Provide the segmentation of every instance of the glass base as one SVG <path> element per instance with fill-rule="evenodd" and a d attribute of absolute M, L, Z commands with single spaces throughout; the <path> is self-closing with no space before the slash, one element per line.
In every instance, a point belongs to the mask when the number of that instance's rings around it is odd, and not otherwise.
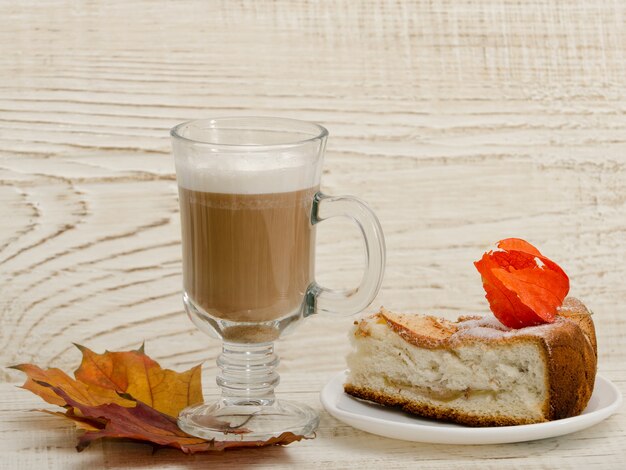
<path fill-rule="evenodd" d="M 298 435 L 311 436 L 317 428 L 319 423 L 319 415 L 312 408 L 299 403 L 282 400 L 275 400 L 270 404 L 249 403 L 245 404 L 234 404 L 221 400 L 210 404 L 194 405 L 183 410 L 178 417 L 178 426 L 188 434 L 207 439 L 215 439 L 221 441 L 236 441 L 240 442 L 263 441 L 279 436 L 286 431 Z"/>

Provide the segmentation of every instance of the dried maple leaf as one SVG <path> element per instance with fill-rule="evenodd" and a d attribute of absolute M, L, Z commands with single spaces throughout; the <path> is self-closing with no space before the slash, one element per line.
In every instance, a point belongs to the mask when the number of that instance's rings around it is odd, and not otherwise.
<path fill-rule="evenodd" d="M 104 421 L 104 425 L 101 429 L 94 426 L 95 430 L 87 430 L 79 439 L 78 450 L 82 450 L 94 440 L 106 437 L 131 439 L 149 442 L 157 445 L 177 447 L 185 452 L 190 452 L 193 447 L 207 443 L 204 439 L 194 437 L 187 434 L 178 428 L 176 419 L 153 408 L 139 401 L 131 408 L 124 407 L 113 403 L 93 406 L 75 400 L 58 387 L 50 386 L 54 393 L 61 397 L 71 406 L 80 411 L 82 416 L 95 419 L 99 422 Z M 47 385 L 41 382 L 42 387 Z"/>
<path fill-rule="evenodd" d="M 64 413 L 60 412 L 56 412 L 44 409 L 40 409 L 36 411 L 40 411 L 54 416 L 58 416 L 72 420 L 78 429 L 81 429 L 85 431 L 96 431 L 102 428 L 105 423 L 100 423 L 92 418 L 87 418 L 78 416 L 73 413 L 73 411 L 69 410 Z"/>
<path fill-rule="evenodd" d="M 107 403 L 114 403 L 123 406 L 131 407 L 135 405 L 134 401 L 129 400 L 121 396 L 114 390 L 101 387 L 91 384 L 87 384 L 74 379 L 61 370 L 56 368 L 52 368 L 45 370 L 31 364 L 21 364 L 11 367 L 25 373 L 28 377 L 22 388 L 30 391 L 38 395 L 49 403 L 65 407 L 69 406 L 65 399 L 55 393 L 53 388 L 40 384 L 45 383 L 63 390 L 66 395 L 74 399 L 90 405 L 97 405 Z"/>
<path fill-rule="evenodd" d="M 114 352 L 107 351 L 103 354 L 98 354 L 83 346 L 77 345 L 83 355 L 81 364 L 75 372 L 76 378 L 83 383 L 113 390 L 120 393 L 125 393 L 155 409 L 170 416 L 177 417 L 180 411 L 186 407 L 202 402 L 201 379 L 201 369 L 200 365 L 182 373 L 167 369 L 162 369 L 158 363 L 145 354 L 143 346 L 139 349 L 134 351 Z"/>
<path fill-rule="evenodd" d="M 521 239 L 512 238 L 498 241 L 498 250 L 486 252 L 481 259 L 474 263 L 482 278 L 487 300 L 494 315 L 505 325 L 512 328 L 519 328 L 553 321 L 557 311 L 569 291 L 569 279 L 563 270 L 555 263 L 541 254 L 534 246 Z"/>
<path fill-rule="evenodd" d="M 189 435 L 177 427 L 176 417 L 182 408 L 202 401 L 199 365 L 183 373 L 161 368 L 159 364 L 144 353 L 143 346 L 136 351 L 95 353 L 86 347 L 78 346 L 83 354 L 83 359 L 74 379 L 59 369 L 42 369 L 32 364 L 24 364 L 13 367 L 27 374 L 27 380 L 22 387 L 42 397 L 45 401 L 67 408 L 65 413 L 41 410 L 46 413 L 72 420 L 77 427 L 85 432 L 80 436 L 77 450 L 82 450 L 95 440 L 103 438 L 131 439 L 150 443 L 155 446 L 165 446 L 177 448 L 186 453 L 191 453 L 239 447 L 252 447 L 272 445 L 285 445 L 308 437 L 287 432 L 265 441 L 247 441 L 241 440 L 223 441 L 207 440 Z M 211 424 L 234 435 L 250 433 L 248 429 L 215 419 Z"/>
<path fill-rule="evenodd" d="M 135 406 L 130 408 L 114 404 L 106 404 L 95 406 L 90 406 L 75 400 L 61 389 L 41 382 L 40 386 L 49 387 L 70 406 L 81 412 L 80 426 L 87 431 L 79 439 L 77 450 L 82 451 L 93 441 L 103 438 L 131 439 L 150 443 L 154 445 L 178 448 L 185 453 L 191 453 L 239 447 L 254 447 L 272 445 L 286 445 L 292 442 L 298 441 L 306 437 L 287 432 L 266 441 L 224 441 L 208 440 L 192 436 L 179 429 L 176 419 L 158 411 L 137 400 Z M 250 431 L 246 429 L 235 430 L 229 427 L 232 434 L 244 434 Z M 227 423 L 216 423 L 227 427 Z M 91 423 L 105 423 L 100 426 Z M 84 421 L 89 417 L 94 421 Z"/>

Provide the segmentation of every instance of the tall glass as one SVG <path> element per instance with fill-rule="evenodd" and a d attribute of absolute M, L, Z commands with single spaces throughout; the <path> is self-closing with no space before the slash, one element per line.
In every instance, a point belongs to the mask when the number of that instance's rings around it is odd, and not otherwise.
<path fill-rule="evenodd" d="M 217 360 L 220 371 L 217 378 L 222 397 L 215 402 L 193 406 L 183 410 L 178 419 L 179 426 L 188 433 L 210 439 L 246 441 L 264 440 L 287 431 L 303 435 L 311 434 L 320 422 L 317 413 L 306 405 L 274 398 L 274 390 L 280 381 L 276 369 L 279 360 L 274 351 L 273 342 L 308 316 L 320 312 L 353 314 L 367 307 L 377 294 L 383 277 L 385 250 L 382 230 L 376 217 L 364 203 L 352 197 L 330 197 L 319 192 L 323 156 L 328 131 L 317 124 L 288 119 L 247 117 L 199 120 L 182 123 L 171 130 L 179 192 L 183 258 L 183 301 L 188 315 L 199 329 L 223 341 L 223 349 Z M 336 216 L 349 217 L 359 226 L 365 239 L 366 267 L 360 286 L 350 291 L 330 290 L 315 283 L 315 225 L 321 221 Z"/>

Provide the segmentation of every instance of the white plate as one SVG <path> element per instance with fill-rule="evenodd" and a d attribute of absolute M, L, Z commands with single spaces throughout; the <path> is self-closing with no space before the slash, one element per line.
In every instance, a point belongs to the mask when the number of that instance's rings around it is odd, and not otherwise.
<path fill-rule="evenodd" d="M 452 444 L 494 444 L 538 440 L 572 433 L 594 425 L 605 419 L 618 410 L 622 402 L 621 394 L 614 384 L 604 377 L 597 375 L 594 391 L 587 407 L 580 416 L 543 423 L 514 426 L 477 428 L 431 420 L 410 415 L 399 410 L 374 404 L 354 398 L 344 393 L 343 386 L 346 376 L 345 371 L 338 374 L 323 388 L 320 398 L 324 407 L 331 415 L 349 425 L 366 432 L 397 439 L 429 443 Z"/>

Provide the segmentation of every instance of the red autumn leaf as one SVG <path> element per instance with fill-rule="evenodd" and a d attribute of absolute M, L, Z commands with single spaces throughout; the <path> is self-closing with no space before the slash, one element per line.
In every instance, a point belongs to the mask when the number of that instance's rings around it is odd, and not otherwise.
<path fill-rule="evenodd" d="M 474 263 L 482 278 L 487 300 L 494 315 L 505 325 L 512 328 L 519 328 L 553 321 L 557 311 L 569 291 L 569 279 L 563 270 L 555 263 L 541 254 L 534 246 L 521 239 L 512 238 L 498 241 L 498 250 L 486 252 L 481 259 Z"/>

